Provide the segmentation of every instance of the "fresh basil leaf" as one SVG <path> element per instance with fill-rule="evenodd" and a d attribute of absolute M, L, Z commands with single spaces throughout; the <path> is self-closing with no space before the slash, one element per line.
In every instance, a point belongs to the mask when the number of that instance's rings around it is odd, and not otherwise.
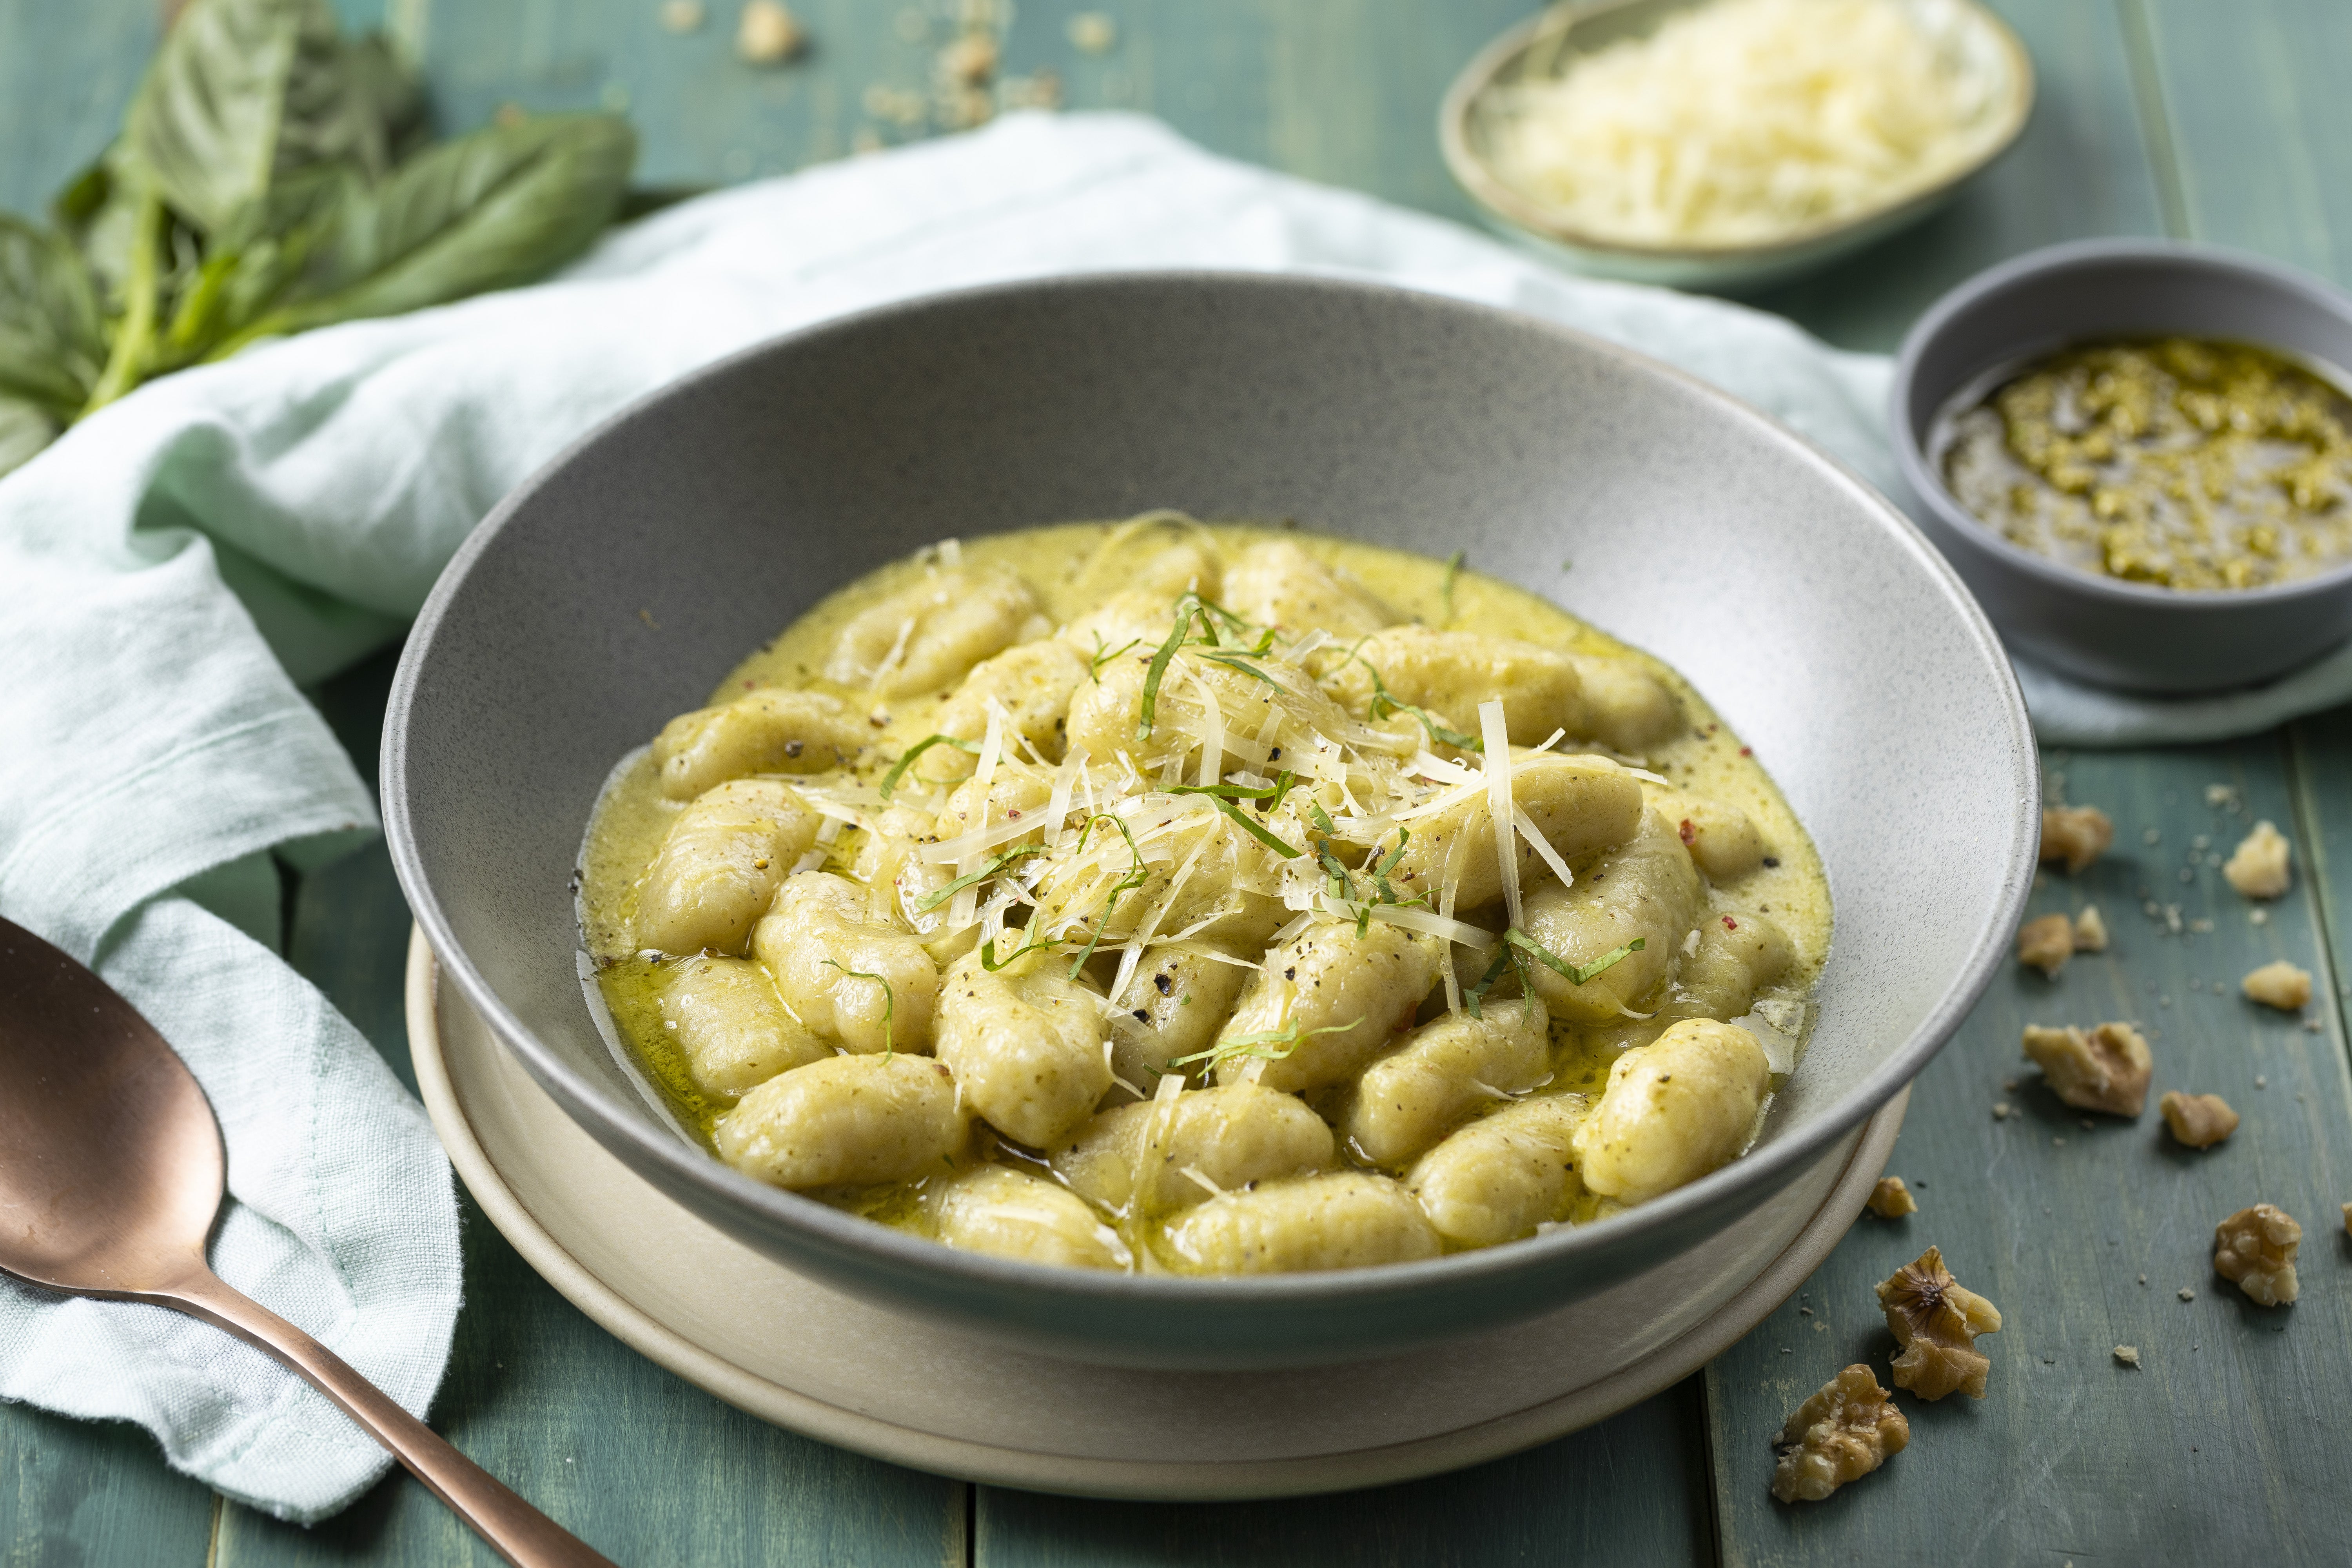
<path fill-rule="evenodd" d="M 278 176 L 328 163 L 350 163 L 370 181 L 383 179 L 404 156 L 415 150 L 426 132 L 421 82 L 379 34 L 349 41 L 304 30 L 288 79 L 272 167 Z"/>
<path fill-rule="evenodd" d="M 298 331 L 338 321 L 396 313 L 532 280 L 583 253 L 612 219 L 636 153 L 634 131 L 617 116 L 549 116 L 491 127 L 420 153 L 351 208 L 339 230 L 331 270 L 355 280 L 322 294 L 299 299 L 274 311 L 228 345 L 228 352 L 262 334 Z"/>
<path fill-rule="evenodd" d="M 125 117 L 124 151 L 141 183 L 150 184 L 175 213 L 205 236 L 226 228 L 266 194 L 278 165 L 278 144 L 298 58 L 331 58 L 336 44 L 334 17 L 323 0 L 193 0 L 167 33 Z"/>
<path fill-rule="evenodd" d="M 0 394 L 37 404 L 51 415 L 68 417 L 82 405 L 106 361 L 106 350 L 95 296 L 80 258 L 64 239 L 11 215 L 0 214 Z"/>
<path fill-rule="evenodd" d="M 121 309 L 121 294 L 131 272 L 131 254 L 138 223 L 135 179 L 125 167 L 127 158 L 119 142 L 79 174 L 53 200 L 51 211 L 60 229 L 79 250 L 110 310 Z"/>
<path fill-rule="evenodd" d="M 152 374 L 197 362 L 224 341 L 245 330 L 283 301 L 305 290 L 324 291 L 345 280 L 333 270 L 338 237 L 349 214 L 364 199 L 358 174 L 347 163 L 311 167 L 278 179 L 268 195 L 206 247 L 203 259 L 181 280 Z"/>
<path fill-rule="evenodd" d="M 53 440 L 57 434 L 57 424 L 40 406 L 30 401 L 0 394 L 0 477 L 23 464 Z"/>

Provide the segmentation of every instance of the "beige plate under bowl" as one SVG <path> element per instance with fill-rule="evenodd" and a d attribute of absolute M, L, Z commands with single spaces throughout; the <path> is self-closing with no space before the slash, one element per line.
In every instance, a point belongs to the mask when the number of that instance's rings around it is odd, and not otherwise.
<path fill-rule="evenodd" d="M 1134 1499 L 1208 1500 L 1296 1495 L 1401 1481 L 1494 1458 L 1597 1422 L 1670 1385 L 1737 1342 L 1805 1280 L 1853 1224 L 1891 1151 L 1907 1103 L 1907 1089 L 1737 1226 L 1653 1270 L 1557 1311 L 1494 1332 L 1346 1369 L 1201 1373 L 1114 1368 L 1025 1353 L 897 1315 L 818 1285 L 696 1218 L 606 1152 L 540 1088 L 454 990 L 436 986 L 436 963 L 420 931 L 412 936 L 405 998 L 408 1035 L 423 1099 L 457 1171 L 489 1220 L 558 1290 L 634 1350 L 724 1400 L 787 1428 L 890 1461 L 980 1481 L 1040 1490 Z"/>

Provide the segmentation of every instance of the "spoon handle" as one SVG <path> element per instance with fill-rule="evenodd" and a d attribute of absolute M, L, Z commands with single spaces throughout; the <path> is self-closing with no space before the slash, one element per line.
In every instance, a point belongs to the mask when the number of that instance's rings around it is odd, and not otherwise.
<path fill-rule="evenodd" d="M 206 1268 L 144 1299 L 176 1308 L 234 1334 L 299 1373 L 354 1419 L 507 1561 L 520 1568 L 615 1568 L 610 1561 L 569 1533 L 434 1432 L 319 1342 L 217 1279 Z"/>

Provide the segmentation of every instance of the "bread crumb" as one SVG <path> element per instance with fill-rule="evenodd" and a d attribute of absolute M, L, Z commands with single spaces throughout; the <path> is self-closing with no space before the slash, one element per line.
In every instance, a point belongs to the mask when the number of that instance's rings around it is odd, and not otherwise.
<path fill-rule="evenodd" d="M 660 23 L 666 30 L 677 34 L 688 34 L 698 30 L 705 21 L 705 8 L 700 0 L 666 0 L 659 12 Z"/>
<path fill-rule="evenodd" d="M 2074 952 L 2074 924 L 2064 913 L 2056 913 L 2026 922 L 2020 930 L 2017 942 L 2019 962 L 2054 977 Z"/>
<path fill-rule="evenodd" d="M 1958 1391 L 1982 1399 L 1990 1361 L 1975 1348 L 1976 1336 L 2000 1331 L 2002 1317 L 1991 1302 L 1960 1286 L 1947 1269 L 1937 1247 L 1931 1246 L 1913 1263 L 1902 1268 L 1875 1289 L 1889 1328 L 1904 1348 L 1892 1365 L 1895 1384 L 1930 1401 Z"/>
<path fill-rule="evenodd" d="M 2110 817 L 2096 806 L 2061 806 L 2044 808 L 2040 858 L 2045 863 L 2062 863 L 2069 875 L 2079 873 L 2098 858 L 2112 845 L 2114 830 Z"/>
<path fill-rule="evenodd" d="M 2087 906 L 2074 919 L 2073 945 L 2075 952 L 2105 952 L 2109 942 L 2108 931 L 2096 906 Z"/>
<path fill-rule="evenodd" d="M 2074 1027 L 2026 1026 L 2022 1038 L 2023 1053 L 2041 1068 L 2048 1085 L 2065 1103 L 2082 1109 L 2131 1118 L 2141 1114 L 2152 1069 L 2152 1055 L 2144 1037 L 2126 1023 L 2108 1022 L 2088 1032 Z"/>
<path fill-rule="evenodd" d="M 1843 1370 L 1791 1415 L 1772 1442 L 1778 1458 L 1771 1488 L 1774 1496 L 1784 1502 L 1821 1500 L 1845 1484 L 1871 1472 L 1908 1444 L 1909 1425 L 1866 1364 L 1853 1364 Z"/>
<path fill-rule="evenodd" d="M 2222 868 L 2225 879 L 2242 896 L 2253 899 L 2275 899 L 2285 893 L 2291 885 L 2291 843 L 2267 819 L 2259 821 L 2252 832 L 2237 847 Z"/>
<path fill-rule="evenodd" d="M 2196 1293 L 2192 1287 L 2183 1286 L 2177 1292 L 2179 1299 L 2184 1302 L 2192 1301 L 2195 1298 Z"/>
<path fill-rule="evenodd" d="M 1115 19 L 1102 11 L 1087 11 L 1074 14 L 1066 21 L 1066 31 L 1070 43 L 1082 53 L 1098 56 L 1108 53 L 1117 43 L 1118 30 Z"/>
<path fill-rule="evenodd" d="M 2284 1011 L 2298 1011 L 2309 1002 L 2312 991 L 2311 973 L 2280 959 L 2256 969 L 2246 975 L 2242 982 L 2242 994 L 2257 1003 Z"/>
<path fill-rule="evenodd" d="M 2126 1366 L 2137 1369 L 2142 1366 L 2140 1352 L 2137 1346 L 2120 1344 L 2114 1347 L 2112 1354 L 2116 1361 Z"/>
<path fill-rule="evenodd" d="M 1881 1218 L 1894 1219 L 1917 1212 L 1918 1205 L 1900 1176 L 1885 1176 L 1879 1180 L 1867 1201 L 1869 1210 Z"/>
<path fill-rule="evenodd" d="M 2282 1211 L 2266 1202 L 2244 1209 L 2224 1220 L 2216 1228 L 2214 1264 L 2216 1272 L 2235 1283 L 2252 1300 L 2263 1306 L 2291 1304 L 2297 1297 L 2297 1281 L 2294 1261 L 2302 1236 L 2301 1226 Z"/>
<path fill-rule="evenodd" d="M 2013 1108 L 2008 1101 L 1997 1101 L 1992 1108 L 1992 1114 L 1995 1120 L 2004 1120 L 2014 1114 Z"/>
<path fill-rule="evenodd" d="M 2228 1138 L 2241 1122 L 2238 1115 L 2220 1096 L 2210 1094 L 2190 1095 L 2173 1089 L 2161 1097 L 2158 1109 L 2174 1139 L 2188 1147 L 2204 1150 Z"/>
<path fill-rule="evenodd" d="M 746 62 L 761 65 L 781 64 L 801 52 L 807 43 L 805 32 L 789 9 L 778 0 L 748 0 L 740 16 L 736 42 L 737 54 Z"/>

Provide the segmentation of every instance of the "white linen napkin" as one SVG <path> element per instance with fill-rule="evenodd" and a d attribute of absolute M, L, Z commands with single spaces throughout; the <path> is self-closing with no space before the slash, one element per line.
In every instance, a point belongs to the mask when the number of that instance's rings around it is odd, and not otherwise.
<path fill-rule="evenodd" d="M 444 1367 L 460 1291 L 453 1194 L 427 1122 L 358 1033 L 275 956 L 271 853 L 313 862 L 376 826 L 366 787 L 299 689 L 396 634 L 464 536 L 502 495 L 599 419 L 682 373 L 756 341 L 848 310 L 937 289 L 1067 271 L 1177 267 L 1316 271 L 1370 278 L 1521 310 L 1646 350 L 1771 412 L 1885 487 L 1894 478 L 1882 432 L 1885 361 L 1832 350 L 1779 319 L 1725 302 L 1562 277 L 1455 226 L 1206 155 L 1149 120 L 1099 114 L 1012 117 L 981 132 L 705 196 L 616 234 L 558 281 L 396 319 L 328 329 L 158 381 L 86 421 L 0 486 L 0 910 L 88 960 L 151 1017 L 189 1061 L 225 1123 L 231 1202 L 211 1252 L 220 1275 L 327 1342 L 414 1411 L 424 1412 Z M 157 1308 L 58 1300 L 0 1280 L 0 1396 L 146 1426 L 174 1466 L 277 1514 L 310 1521 L 349 1501 L 389 1461 L 317 1394 L 239 1342 Z M 2116 742 L 2273 722 L 2284 708 L 2133 706 L 2031 682 L 2061 739 Z M 2282 701 L 2336 700 L 2352 679 L 2342 658 Z"/>

